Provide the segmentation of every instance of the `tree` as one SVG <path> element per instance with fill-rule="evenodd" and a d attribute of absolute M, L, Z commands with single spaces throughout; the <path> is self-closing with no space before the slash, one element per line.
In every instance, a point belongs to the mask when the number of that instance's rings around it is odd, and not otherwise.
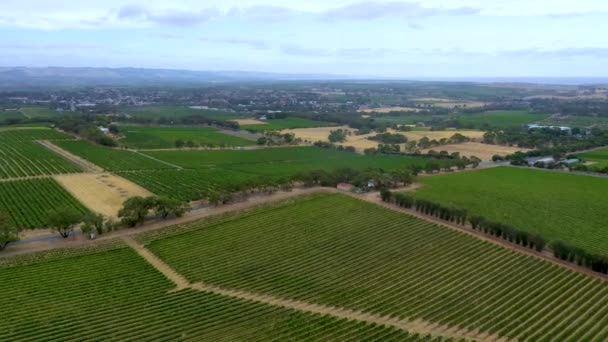
<path fill-rule="evenodd" d="M 260 145 L 266 145 L 268 142 L 268 138 L 264 137 L 260 137 L 259 139 L 258 137 L 257 144 Z"/>
<path fill-rule="evenodd" d="M 90 213 L 84 216 L 83 225 L 81 228 L 85 234 L 87 229 L 89 233 L 94 230 L 100 235 L 104 233 L 104 222 L 105 220 L 103 215 Z"/>
<path fill-rule="evenodd" d="M 143 223 L 147 214 L 152 207 L 154 203 L 152 197 L 145 198 L 138 196 L 130 198 L 124 202 L 123 207 L 118 213 L 118 217 L 121 218 L 121 222 L 125 224 L 130 227 L 134 227 L 138 224 Z"/>
<path fill-rule="evenodd" d="M 330 142 L 345 142 L 347 137 L 347 132 L 349 131 L 342 129 L 339 129 L 335 130 L 331 130 L 329 135 L 328 138 Z"/>
<path fill-rule="evenodd" d="M 69 237 L 73 230 L 76 225 L 83 221 L 83 215 L 75 209 L 71 207 L 61 207 L 49 211 L 47 217 L 48 226 L 53 230 L 57 232 L 64 238 Z"/>
<path fill-rule="evenodd" d="M 13 224 L 8 216 L 4 213 L 0 213 L 0 251 L 4 250 L 9 243 L 15 242 L 19 240 L 19 229 Z"/>
<path fill-rule="evenodd" d="M 431 146 L 430 139 L 427 137 L 422 137 L 418 142 L 418 147 L 424 149 L 428 148 Z"/>
<path fill-rule="evenodd" d="M 174 215 L 177 217 L 181 217 L 186 212 L 190 209 L 190 206 L 186 203 L 176 199 L 168 197 L 163 197 L 154 198 L 152 208 L 156 215 L 160 216 L 164 219 L 170 215 Z"/>
<path fill-rule="evenodd" d="M 118 134 L 119 133 L 119 129 L 117 125 L 109 125 L 108 128 L 110 133 L 114 134 Z"/>
<path fill-rule="evenodd" d="M 469 160 L 470 160 L 471 163 L 473 168 L 477 168 L 481 162 L 482 160 L 479 158 L 475 156 L 470 156 Z"/>
<path fill-rule="evenodd" d="M 184 140 L 180 139 L 177 139 L 175 142 L 175 143 L 176 148 L 181 148 L 185 146 L 185 144 Z"/>

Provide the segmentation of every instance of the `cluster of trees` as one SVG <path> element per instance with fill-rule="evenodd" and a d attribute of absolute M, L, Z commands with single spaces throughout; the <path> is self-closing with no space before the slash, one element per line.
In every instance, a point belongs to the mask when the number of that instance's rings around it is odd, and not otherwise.
<path fill-rule="evenodd" d="M 320 148 L 333 149 L 340 151 L 342 151 L 354 153 L 356 152 L 356 148 L 352 146 L 346 146 L 338 145 L 328 142 L 318 141 L 313 144 L 313 145 Z"/>
<path fill-rule="evenodd" d="M 145 197 L 138 196 L 130 198 L 124 202 L 123 206 L 119 211 L 118 216 L 121 220 L 121 223 L 129 227 L 134 227 L 139 224 L 143 223 L 145 219 L 152 210 L 155 216 L 164 219 L 170 216 L 181 217 L 185 213 L 190 210 L 189 204 L 185 202 L 169 197 L 163 197 L 153 196 Z"/>
<path fill-rule="evenodd" d="M 396 144 L 379 144 L 378 143 L 377 148 L 370 148 L 364 149 L 364 153 L 367 155 L 375 155 L 379 154 L 392 155 L 400 154 L 401 150 L 400 145 Z"/>
<path fill-rule="evenodd" d="M 538 234 L 534 234 L 519 230 L 509 225 L 489 220 L 481 216 L 472 216 L 468 219 L 473 229 L 479 230 L 494 236 L 500 237 L 510 242 L 522 245 L 524 247 L 526 247 L 540 251 L 544 250 L 546 244 L 544 238 Z"/>
<path fill-rule="evenodd" d="M 541 235 L 531 233 L 516 229 L 510 225 L 492 221 L 478 215 L 468 216 L 465 209 L 450 207 L 446 207 L 434 202 L 415 198 L 408 194 L 400 192 L 392 192 L 387 189 L 381 189 L 381 197 L 384 202 L 392 203 L 401 207 L 410 209 L 412 208 L 425 214 L 434 216 L 444 220 L 463 225 L 469 222 L 472 228 L 483 232 L 540 252 L 546 249 L 546 241 Z M 581 248 L 571 246 L 561 241 L 552 241 L 549 245 L 550 249 L 557 258 L 574 263 L 600 273 L 608 274 L 608 257 L 601 255 L 591 253 Z"/>
<path fill-rule="evenodd" d="M 406 136 L 402 134 L 382 133 L 381 133 L 374 136 L 368 137 L 369 140 L 378 141 L 384 144 L 397 144 L 406 143 L 408 140 Z"/>
<path fill-rule="evenodd" d="M 584 249 L 572 246 L 560 241 L 554 241 L 550 243 L 550 247 L 553 252 L 554 256 L 562 260 L 569 261 L 590 269 L 594 271 L 606 274 L 608 273 L 608 257 L 598 254 L 594 254 L 584 250 Z"/>
<path fill-rule="evenodd" d="M 347 136 L 351 133 L 347 130 L 343 129 L 338 129 L 336 130 L 331 130 L 329 135 L 328 137 L 329 141 L 333 143 L 340 142 L 344 142 L 347 140 Z"/>
<path fill-rule="evenodd" d="M 0 251 L 4 250 L 8 244 L 19 241 L 19 233 L 20 231 L 16 225 L 14 225 L 10 218 L 6 213 L 0 212 Z"/>
<path fill-rule="evenodd" d="M 257 141 L 258 145 L 268 146 L 287 145 L 294 145 L 300 143 L 302 140 L 296 137 L 294 133 L 286 133 L 282 134 L 276 131 L 266 131 L 263 137 L 260 137 Z"/>
<path fill-rule="evenodd" d="M 104 117 L 98 117 L 90 115 L 85 115 L 78 117 L 63 117 L 56 120 L 55 125 L 62 130 L 76 134 L 85 139 L 101 145 L 113 147 L 118 145 L 116 141 L 109 136 L 100 131 L 99 126 L 105 126 L 109 125 L 111 130 L 117 133 L 118 131 L 117 127 L 110 125 L 108 120 Z"/>
<path fill-rule="evenodd" d="M 381 169 L 375 169 L 357 170 L 349 168 L 343 168 L 330 171 L 316 170 L 300 173 L 294 177 L 294 181 L 300 182 L 305 186 L 319 186 L 334 187 L 343 182 L 351 184 L 359 188 L 364 189 L 375 188 L 394 188 L 403 185 L 409 185 L 414 181 L 417 170 L 410 168 L 406 168 L 389 171 Z"/>
<path fill-rule="evenodd" d="M 434 139 L 429 139 L 428 137 L 424 137 L 419 140 L 415 146 L 423 149 L 435 147 L 443 145 L 461 143 L 470 141 L 469 138 L 459 133 L 455 133 L 449 138 L 442 138 L 438 140 Z"/>

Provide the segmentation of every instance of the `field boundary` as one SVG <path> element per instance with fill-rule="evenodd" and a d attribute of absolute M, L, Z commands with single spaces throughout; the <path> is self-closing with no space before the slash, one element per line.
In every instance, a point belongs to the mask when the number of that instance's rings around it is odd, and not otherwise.
<path fill-rule="evenodd" d="M 180 166 L 172 164 L 167 162 L 153 157 L 140 152 L 135 150 L 128 150 L 131 151 L 131 152 L 150 159 L 161 163 L 166 165 L 170 166 L 179 170 L 183 170 L 184 168 Z"/>
<path fill-rule="evenodd" d="M 457 329 L 418 319 L 412 321 L 375 315 L 358 311 L 288 299 L 252 292 L 218 287 L 201 282 L 191 283 L 184 277 L 152 252 L 137 242 L 130 236 L 122 236 L 123 241 L 134 250 L 152 266 L 177 286 L 171 292 L 189 289 L 213 293 L 240 299 L 259 302 L 271 305 L 278 306 L 302 312 L 306 312 L 332 316 L 336 318 L 368 322 L 397 328 L 413 334 L 430 335 L 437 337 L 447 337 L 455 339 L 469 339 L 477 341 L 501 341 L 500 337 L 490 336 L 481 339 L 474 333 L 461 332 Z"/>
<path fill-rule="evenodd" d="M 55 153 L 65 158 L 78 166 L 85 172 L 95 173 L 99 173 L 104 172 L 102 168 L 84 159 L 69 152 L 47 140 L 36 140 L 36 142 L 50 150 Z"/>

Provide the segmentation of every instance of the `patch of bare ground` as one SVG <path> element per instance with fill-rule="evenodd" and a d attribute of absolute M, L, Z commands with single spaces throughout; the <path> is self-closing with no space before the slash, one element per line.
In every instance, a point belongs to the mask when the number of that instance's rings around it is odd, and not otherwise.
<path fill-rule="evenodd" d="M 460 153 L 460 155 L 469 157 L 472 156 L 476 156 L 485 161 L 491 161 L 493 155 L 497 155 L 506 156 L 504 155 L 512 154 L 518 151 L 528 151 L 528 149 L 515 147 L 478 143 L 480 142 L 464 142 L 466 143 L 444 145 L 421 151 L 426 154 L 429 150 L 442 151 L 446 151 L 450 153 L 456 152 Z"/>
<path fill-rule="evenodd" d="M 69 192 L 88 208 L 92 211 L 111 217 L 116 217 L 125 200 L 131 197 L 138 196 L 144 197 L 152 195 L 152 193 L 138 185 L 121 177 L 108 173 L 84 173 L 78 174 L 56 175 L 52 177 L 56 180 Z"/>
<path fill-rule="evenodd" d="M 86 172 L 97 173 L 103 172 L 102 168 L 61 148 L 58 146 L 47 140 L 38 140 L 37 142 L 52 151 L 60 155 L 69 160 L 80 167 Z"/>
<path fill-rule="evenodd" d="M 256 119 L 236 119 L 232 120 L 228 120 L 231 121 L 236 122 L 240 125 L 256 125 L 267 124 L 267 122 L 258 120 Z"/>

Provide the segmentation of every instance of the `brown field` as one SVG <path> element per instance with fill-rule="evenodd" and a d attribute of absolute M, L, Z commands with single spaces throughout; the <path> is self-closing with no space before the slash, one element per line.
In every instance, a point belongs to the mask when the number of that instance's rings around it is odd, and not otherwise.
<path fill-rule="evenodd" d="M 240 125 L 252 125 L 267 124 L 267 122 L 262 121 L 254 119 L 237 119 L 233 120 L 228 120 L 231 121 L 236 122 Z"/>
<path fill-rule="evenodd" d="M 526 151 L 528 150 L 516 147 L 503 146 L 486 144 L 475 142 L 466 142 L 468 143 L 444 145 L 432 148 L 432 150 L 439 151 L 446 151 L 450 153 L 459 152 L 463 156 L 476 156 L 485 161 L 490 161 L 493 155 L 503 155 L 511 154 L 518 151 Z M 423 154 L 427 152 L 431 149 L 422 150 Z"/>
<path fill-rule="evenodd" d="M 381 108 L 376 108 L 364 109 L 358 110 L 358 112 L 371 113 L 375 112 L 378 113 L 391 113 L 389 112 L 403 111 L 418 112 L 422 109 L 410 107 L 379 107 Z"/>
<path fill-rule="evenodd" d="M 129 198 L 135 196 L 148 196 L 153 195 L 149 191 L 125 179 L 109 173 L 82 173 L 80 174 L 58 175 L 54 177 L 61 185 L 92 211 L 111 217 L 116 217 L 118 212 L 121 208 L 124 201 Z"/>
<path fill-rule="evenodd" d="M 372 148 L 377 147 L 378 142 L 366 139 L 377 134 L 374 133 L 358 136 L 354 134 L 355 130 L 346 126 L 336 126 L 332 127 L 303 128 L 283 130 L 282 133 L 294 133 L 297 137 L 309 142 L 324 141 L 328 141 L 328 137 L 331 130 L 345 129 L 354 133 L 347 137 L 347 141 L 338 145 L 352 146 L 361 151 L 367 148 Z M 482 137 L 484 132 L 480 131 L 467 130 L 433 131 L 420 131 L 400 132 L 391 130 L 387 132 L 403 134 L 410 140 L 418 140 L 425 136 L 432 140 L 433 139 L 439 140 L 443 138 L 450 138 L 454 133 L 459 133 L 472 139 L 477 139 Z M 404 148 L 404 144 L 400 147 Z"/>

